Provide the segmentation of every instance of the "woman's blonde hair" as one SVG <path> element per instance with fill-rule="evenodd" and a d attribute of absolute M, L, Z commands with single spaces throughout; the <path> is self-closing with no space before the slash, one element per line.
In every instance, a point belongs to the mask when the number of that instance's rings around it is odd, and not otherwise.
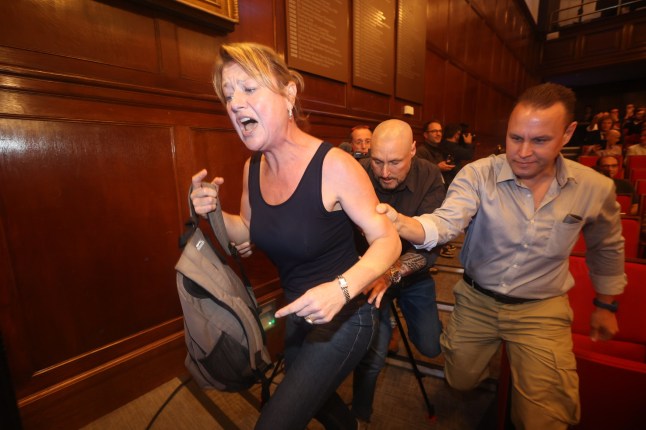
<path fill-rule="evenodd" d="M 251 77 L 261 85 L 280 95 L 288 96 L 285 89 L 290 82 L 295 82 L 297 89 L 297 94 L 293 101 L 293 116 L 296 121 L 302 122 L 304 119 L 297 95 L 304 89 L 304 82 L 302 76 L 297 72 L 288 68 L 284 60 L 272 49 L 264 45 L 244 42 L 246 43 L 239 43 L 224 44 L 220 46 L 219 55 L 216 61 L 213 81 L 215 92 L 222 103 L 226 105 L 226 101 L 222 87 L 222 70 L 228 63 L 236 63 Z"/>

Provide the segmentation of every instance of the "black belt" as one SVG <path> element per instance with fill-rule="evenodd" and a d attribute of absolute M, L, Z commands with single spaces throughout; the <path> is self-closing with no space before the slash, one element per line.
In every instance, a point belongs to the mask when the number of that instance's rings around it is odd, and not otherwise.
<path fill-rule="evenodd" d="M 505 304 L 520 304 L 540 300 L 538 299 L 531 299 L 521 298 L 509 296 L 492 291 L 484 288 L 477 283 L 464 272 L 463 277 L 464 281 L 473 287 L 475 290 L 496 300 L 497 302 Z"/>

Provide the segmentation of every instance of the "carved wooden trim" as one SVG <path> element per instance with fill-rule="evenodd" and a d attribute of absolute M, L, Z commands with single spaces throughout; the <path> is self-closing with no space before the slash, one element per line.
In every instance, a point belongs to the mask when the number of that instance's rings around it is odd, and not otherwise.
<path fill-rule="evenodd" d="M 146 5 L 178 15 L 201 24 L 213 27 L 221 32 L 228 33 L 234 31 L 234 24 L 239 23 L 238 0 L 134 0 Z"/>

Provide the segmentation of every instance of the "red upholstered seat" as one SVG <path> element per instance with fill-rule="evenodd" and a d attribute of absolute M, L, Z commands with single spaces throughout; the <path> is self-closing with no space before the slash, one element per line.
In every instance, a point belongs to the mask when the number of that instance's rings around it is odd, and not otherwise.
<path fill-rule="evenodd" d="M 625 258 L 639 258 L 640 228 L 641 230 L 640 217 L 636 216 L 622 216 L 621 222 L 622 224 L 622 235 L 625 240 Z M 586 244 L 582 233 L 581 233 L 571 252 L 574 253 L 586 253 Z"/>
<path fill-rule="evenodd" d="M 639 179 L 635 181 L 635 190 L 638 195 L 646 195 L 646 180 L 643 179 Z"/>
<path fill-rule="evenodd" d="M 599 158 L 599 156 L 593 155 L 583 155 L 579 156 L 577 161 L 580 163 L 589 167 L 595 167 L 596 163 Z"/>
<path fill-rule="evenodd" d="M 627 261 L 624 268 L 628 278 L 628 284 L 623 295 L 618 296 L 619 308 L 617 315 L 619 331 L 613 340 L 592 342 L 589 337 L 590 326 L 589 319 L 594 307 L 592 300 L 595 294 L 590 280 L 584 258 L 580 256 L 570 256 L 570 271 L 575 279 L 575 287 L 569 292 L 570 304 L 574 313 L 574 319 L 572 327 L 574 346 L 580 383 L 580 390 L 582 414 L 580 425 L 576 428 L 587 429 L 602 429 L 644 428 L 646 424 L 644 413 L 646 409 L 646 296 L 646 262 Z"/>
<path fill-rule="evenodd" d="M 633 196 L 630 194 L 617 194 L 616 198 L 621 207 L 621 213 L 624 214 L 630 214 L 630 212 L 632 205 Z"/>
<path fill-rule="evenodd" d="M 627 170 L 629 174 L 631 170 L 641 168 L 646 168 L 646 155 L 633 155 L 635 156 L 630 156 L 626 158 L 626 170 Z"/>
<path fill-rule="evenodd" d="M 639 257 L 639 244 L 641 228 L 641 221 L 639 217 L 633 216 L 622 216 L 621 222 L 622 224 L 622 235 L 625 240 L 625 258 L 635 258 Z"/>
<path fill-rule="evenodd" d="M 646 168 L 635 168 L 630 171 L 630 182 L 634 184 L 637 180 L 641 180 L 646 179 Z"/>

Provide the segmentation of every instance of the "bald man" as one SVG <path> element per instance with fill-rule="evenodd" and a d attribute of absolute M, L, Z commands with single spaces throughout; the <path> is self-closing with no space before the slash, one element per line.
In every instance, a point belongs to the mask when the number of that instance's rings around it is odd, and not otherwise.
<path fill-rule="evenodd" d="M 434 263 L 437 254 L 421 250 L 416 250 L 410 242 L 402 240 L 402 255 L 396 264 L 378 281 L 391 285 L 383 299 L 379 311 L 380 322 L 370 349 L 355 371 L 354 376 L 352 410 L 360 421 L 369 423 L 377 378 L 384 365 L 392 332 L 390 322 L 392 301 L 395 297 L 407 322 L 409 337 L 422 354 L 433 357 L 440 353 L 439 337 L 441 329 L 435 297 L 435 283 L 428 270 Z M 416 148 L 411 127 L 405 122 L 394 119 L 381 122 L 373 132 L 370 156 L 359 161 L 368 173 L 380 202 L 387 203 L 408 216 L 414 216 L 428 213 L 441 206 L 445 196 L 445 189 L 440 170 L 437 165 L 415 156 Z"/>

